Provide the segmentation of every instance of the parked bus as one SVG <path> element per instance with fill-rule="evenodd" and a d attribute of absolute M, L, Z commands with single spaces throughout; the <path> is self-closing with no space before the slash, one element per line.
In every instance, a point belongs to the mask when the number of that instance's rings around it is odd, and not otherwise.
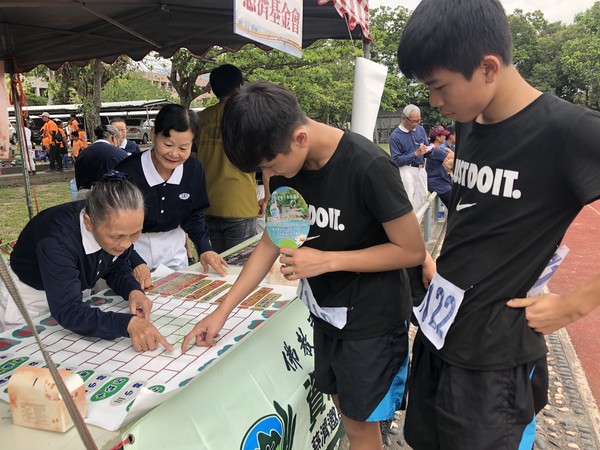
<path fill-rule="evenodd" d="M 111 118 L 118 117 L 124 118 L 127 122 L 128 118 L 143 118 L 146 124 L 154 124 L 151 121 L 163 104 L 170 103 L 165 99 L 158 99 L 145 101 L 103 102 L 101 105 L 100 115 L 102 124 L 108 124 Z M 65 104 L 63 105 L 25 106 L 24 112 L 29 122 L 32 133 L 32 140 L 36 145 L 41 143 L 40 128 L 44 124 L 40 116 L 43 112 L 48 112 L 53 119 L 57 118 L 65 122 L 69 119 L 71 114 L 74 112 L 79 123 L 86 123 L 81 113 L 82 104 Z M 144 143 L 148 142 L 150 135 L 146 130 L 132 131 L 133 140 L 137 140 Z M 14 122 L 14 106 L 8 106 L 9 121 Z M 92 137 L 93 133 L 87 125 L 88 137 Z"/>

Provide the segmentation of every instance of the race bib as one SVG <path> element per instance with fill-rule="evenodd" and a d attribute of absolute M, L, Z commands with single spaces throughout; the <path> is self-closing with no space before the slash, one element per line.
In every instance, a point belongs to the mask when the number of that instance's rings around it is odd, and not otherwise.
<path fill-rule="evenodd" d="M 465 291 L 450 282 L 436 272 L 431 282 L 424 300 L 418 307 L 414 307 L 413 311 L 419 323 L 422 332 L 439 351 L 444 345 L 445 339 L 448 331 L 455 319 L 464 297 Z"/>
<path fill-rule="evenodd" d="M 339 329 L 341 329 L 347 324 L 347 312 L 348 308 L 344 307 L 320 307 L 317 303 L 307 279 L 301 279 L 298 284 L 297 293 L 298 298 L 304 303 L 312 314 Z"/>

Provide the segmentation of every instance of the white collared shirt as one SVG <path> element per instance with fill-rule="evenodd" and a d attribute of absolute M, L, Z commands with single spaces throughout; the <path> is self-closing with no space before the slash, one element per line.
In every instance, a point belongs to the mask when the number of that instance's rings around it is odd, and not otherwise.
<path fill-rule="evenodd" d="M 144 152 L 141 157 L 142 169 L 147 182 L 152 187 L 165 183 L 165 182 L 158 172 L 153 163 L 151 157 L 151 153 L 155 151 L 153 148 L 152 150 Z M 172 174 L 166 183 L 175 185 L 179 185 L 181 182 L 183 174 L 183 163 L 175 168 Z"/>
<path fill-rule="evenodd" d="M 80 220 L 80 228 L 83 247 L 86 255 L 94 253 L 102 249 L 95 239 L 92 232 L 88 230 L 85 226 L 84 220 L 85 208 L 80 212 L 79 222 Z"/>

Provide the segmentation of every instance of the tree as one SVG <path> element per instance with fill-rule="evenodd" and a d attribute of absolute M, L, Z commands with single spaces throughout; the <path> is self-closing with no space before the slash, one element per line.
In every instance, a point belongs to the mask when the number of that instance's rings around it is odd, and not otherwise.
<path fill-rule="evenodd" d="M 72 63 L 65 63 L 56 73 L 56 78 L 62 85 L 70 87 L 74 89 L 82 104 L 82 112 L 84 116 L 88 130 L 92 130 L 100 124 L 101 93 L 103 87 L 110 79 L 124 74 L 128 67 L 129 63 L 129 58 L 125 57 L 120 57 L 111 65 L 106 64 L 99 60 L 95 59 L 91 60 L 86 66 L 80 67 Z"/>
<path fill-rule="evenodd" d="M 130 71 L 120 76 L 112 78 L 104 87 L 102 91 L 102 101 L 107 102 L 111 102 L 133 100 L 138 100 L 165 99 L 172 100 L 172 95 L 170 91 L 155 85 L 148 79 L 143 76 L 141 72 L 135 71 Z"/>
<path fill-rule="evenodd" d="M 399 6 L 393 9 L 385 6 L 371 10 L 370 30 L 372 35 L 371 50 L 371 59 L 375 62 L 385 65 L 388 69 L 388 73 L 381 103 L 381 109 L 392 112 L 397 110 L 409 103 L 416 103 L 422 106 L 428 106 L 426 93 L 423 87 L 404 77 L 399 70 L 396 56 L 398 44 L 403 30 L 410 15 L 410 11 L 406 7 Z"/>
<path fill-rule="evenodd" d="M 572 27 L 573 35 L 564 43 L 560 60 L 570 85 L 576 87 L 573 91 L 573 100 L 596 110 L 600 110 L 600 2 L 596 2 L 589 10 L 576 16 L 575 23 Z"/>
<path fill-rule="evenodd" d="M 186 49 L 181 49 L 176 52 L 171 59 L 171 71 L 169 79 L 173 87 L 178 93 L 181 105 L 189 107 L 192 101 L 201 95 L 210 91 L 209 85 L 199 86 L 196 84 L 198 77 L 211 71 L 219 65 L 216 62 L 217 57 L 225 52 L 223 48 L 213 47 L 204 56 L 198 56 L 194 55 Z"/>
<path fill-rule="evenodd" d="M 345 41 L 323 40 L 314 43 L 303 51 L 303 57 L 299 59 L 279 51 L 266 52 L 253 45 L 248 45 L 238 52 L 223 55 L 218 62 L 235 64 L 249 81 L 266 80 L 286 86 L 297 96 L 299 102 L 306 114 L 315 119 L 341 127 L 349 122 L 352 102 L 353 76 L 353 65 L 356 57 L 360 52 L 358 44 Z"/>
<path fill-rule="evenodd" d="M 564 26 L 559 22 L 549 24 L 540 11 L 525 14 L 517 9 L 509 18 L 513 40 L 513 48 L 514 62 L 520 73 L 531 85 L 544 92 L 550 92 L 568 101 L 583 104 L 596 110 L 600 106 L 598 100 L 600 65 L 600 3 L 596 2 L 588 11 L 578 14 L 573 25 Z"/>

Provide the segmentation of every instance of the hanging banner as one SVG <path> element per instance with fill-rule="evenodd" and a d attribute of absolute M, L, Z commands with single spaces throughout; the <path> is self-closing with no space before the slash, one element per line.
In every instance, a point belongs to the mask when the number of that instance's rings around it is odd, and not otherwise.
<path fill-rule="evenodd" d="M 3 82 L 0 85 L 0 159 L 9 159 L 9 147 L 10 143 L 8 109 L 7 111 L 8 103 L 6 87 L 4 82 L 5 78 L 4 61 L 0 61 L 0 78 Z"/>
<path fill-rule="evenodd" d="M 248 38 L 260 43 L 285 52 L 297 57 L 302 57 L 303 0 L 235 0 L 234 15 L 234 33 Z"/>
<path fill-rule="evenodd" d="M 357 57 L 355 68 L 353 99 L 351 127 L 352 131 L 362 135 L 372 141 L 385 83 L 388 70 L 386 66 L 379 64 L 361 57 Z"/>

